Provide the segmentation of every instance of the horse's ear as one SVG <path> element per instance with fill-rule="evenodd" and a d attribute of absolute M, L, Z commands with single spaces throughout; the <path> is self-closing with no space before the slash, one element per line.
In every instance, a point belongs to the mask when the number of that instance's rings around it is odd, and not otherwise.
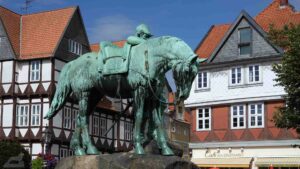
<path fill-rule="evenodd" d="M 199 64 L 202 63 L 208 60 L 205 58 L 199 58 L 198 56 L 197 61 L 197 65 L 201 65 Z"/>
<path fill-rule="evenodd" d="M 197 55 L 193 55 L 195 56 L 190 57 L 188 61 L 189 64 L 192 65 L 197 61 L 198 56 Z"/>

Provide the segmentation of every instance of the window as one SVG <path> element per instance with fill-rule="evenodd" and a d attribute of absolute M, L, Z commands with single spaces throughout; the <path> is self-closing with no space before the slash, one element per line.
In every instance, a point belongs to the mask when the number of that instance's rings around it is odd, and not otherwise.
<path fill-rule="evenodd" d="M 70 52 L 71 52 L 75 54 L 80 55 L 82 54 L 82 45 L 79 43 L 73 40 L 69 39 L 68 43 L 69 45 L 68 44 L 69 48 L 68 47 L 69 51 Z"/>
<path fill-rule="evenodd" d="M 104 136 L 104 135 L 106 132 L 106 119 L 104 118 L 100 118 L 100 136 Z"/>
<path fill-rule="evenodd" d="M 65 124 L 63 124 L 64 128 L 70 129 L 71 127 L 71 109 L 67 107 L 65 107 L 64 110 L 64 119 L 63 123 Z"/>
<path fill-rule="evenodd" d="M 94 115 L 93 120 L 92 134 L 95 135 L 99 135 L 99 117 L 95 117 Z"/>
<path fill-rule="evenodd" d="M 133 128 L 133 124 L 129 122 L 124 122 L 124 139 L 127 140 L 132 140 L 133 134 L 132 132 Z"/>
<path fill-rule="evenodd" d="M 249 67 L 249 83 L 255 83 L 260 82 L 260 69 L 259 65 L 252 65 L 250 66 Z"/>
<path fill-rule="evenodd" d="M 41 114 L 40 105 L 36 104 L 37 105 L 32 105 L 31 108 L 31 126 L 40 126 L 40 118 Z"/>
<path fill-rule="evenodd" d="M 69 156 L 68 151 L 69 150 L 65 148 L 61 148 L 60 151 L 60 159 L 64 158 Z"/>
<path fill-rule="evenodd" d="M 235 106 L 231 106 L 231 128 L 234 129 L 244 128 L 246 127 L 245 122 L 245 106 L 243 105 L 233 105 Z"/>
<path fill-rule="evenodd" d="M 74 109 L 73 108 L 72 121 L 72 128 L 75 129 L 76 127 L 76 119 L 77 121 L 78 110 Z"/>
<path fill-rule="evenodd" d="M 30 81 L 39 81 L 40 79 L 40 61 L 33 61 L 31 62 L 30 77 Z"/>
<path fill-rule="evenodd" d="M 242 68 L 240 67 L 235 67 L 237 68 L 232 68 L 231 71 L 231 79 L 230 81 L 232 85 L 242 84 Z"/>
<path fill-rule="evenodd" d="M 249 128 L 259 128 L 264 127 L 264 105 L 261 103 L 257 103 L 259 104 L 249 104 Z"/>
<path fill-rule="evenodd" d="M 208 72 L 199 72 L 197 78 L 197 88 L 199 89 L 203 89 L 208 88 Z"/>
<path fill-rule="evenodd" d="M 210 130 L 211 128 L 211 112 L 210 108 L 200 108 L 199 110 L 198 108 L 197 117 L 197 130 Z"/>
<path fill-rule="evenodd" d="M 30 106 L 26 105 L 19 105 L 17 108 L 16 122 L 17 124 L 15 125 L 20 126 L 28 126 L 28 118 L 29 114 L 28 113 L 29 109 L 28 107 Z"/>
<path fill-rule="evenodd" d="M 252 48 L 251 47 L 252 33 L 251 28 L 247 27 L 249 28 L 245 28 L 239 29 L 239 51 L 240 55 L 250 55 L 251 53 Z"/>

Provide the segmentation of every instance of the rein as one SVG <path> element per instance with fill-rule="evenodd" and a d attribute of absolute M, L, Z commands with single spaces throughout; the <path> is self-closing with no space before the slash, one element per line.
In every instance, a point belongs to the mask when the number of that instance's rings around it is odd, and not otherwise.
<path fill-rule="evenodd" d="M 146 50 L 144 54 L 145 54 L 145 67 L 147 74 L 146 76 L 149 88 L 150 88 L 150 90 L 155 98 L 160 102 L 164 104 L 168 104 L 176 106 L 176 102 L 175 98 L 173 102 L 171 102 L 165 101 L 160 99 L 156 94 L 151 84 L 149 69 L 148 53 L 148 50 Z"/>

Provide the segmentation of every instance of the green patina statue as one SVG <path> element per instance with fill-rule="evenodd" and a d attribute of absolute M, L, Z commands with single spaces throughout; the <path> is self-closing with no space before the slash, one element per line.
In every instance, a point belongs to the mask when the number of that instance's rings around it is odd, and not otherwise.
<path fill-rule="evenodd" d="M 146 25 L 143 24 L 138 26 L 136 35 L 128 38 L 129 49 L 118 48 L 110 43 L 101 43 L 101 50 L 98 54 L 93 52 L 85 54 L 74 60 L 66 64 L 61 72 L 57 88 L 52 102 L 49 111 L 44 118 L 51 119 L 63 107 L 67 97 L 72 93 L 78 101 L 79 105 L 79 113 L 76 119 L 76 127 L 71 140 L 71 146 L 74 150 L 76 155 L 95 154 L 99 153 L 97 149 L 92 143 L 88 133 L 88 116 L 92 113 L 94 108 L 98 102 L 104 95 L 116 98 L 133 98 L 134 102 L 133 106 L 135 115 L 134 134 L 134 145 L 136 154 L 144 154 L 143 146 L 145 125 L 144 121 L 148 119 L 149 123 L 148 131 L 147 135 L 149 139 L 154 139 L 157 143 L 163 155 L 173 155 L 173 151 L 167 146 L 167 140 L 163 126 L 162 114 L 165 108 L 166 96 L 164 96 L 163 91 L 165 84 L 165 74 L 168 70 L 172 70 L 177 89 L 176 96 L 177 101 L 186 99 L 189 95 L 192 83 L 198 71 L 199 65 L 205 59 L 200 59 L 186 43 L 176 37 L 164 36 L 156 38 L 150 38 L 151 34 Z"/>

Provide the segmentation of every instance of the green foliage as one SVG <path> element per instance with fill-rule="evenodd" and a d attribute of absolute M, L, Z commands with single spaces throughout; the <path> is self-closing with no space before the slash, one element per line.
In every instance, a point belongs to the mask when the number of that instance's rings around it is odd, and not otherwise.
<path fill-rule="evenodd" d="M 26 168 L 30 168 L 31 157 L 30 157 L 29 153 L 25 150 L 24 149 L 18 142 L 8 141 L 1 141 L 0 144 L 0 169 L 2 169 L 2 168 L 5 163 L 10 157 L 17 156 L 21 153 L 23 154 L 23 160 Z"/>
<path fill-rule="evenodd" d="M 42 169 L 43 165 L 43 159 L 40 157 L 38 157 L 32 161 L 32 169 Z"/>
<path fill-rule="evenodd" d="M 282 59 L 282 62 L 273 66 L 273 70 L 277 76 L 276 80 L 279 85 L 283 86 L 285 91 L 287 94 L 285 98 L 286 104 L 278 109 L 273 118 L 275 123 L 277 127 L 284 128 L 291 128 L 295 129 L 300 135 L 300 25 L 290 25 L 285 27 L 281 30 L 276 30 L 271 26 L 269 34 L 270 39 L 276 44 L 284 49 L 284 55 Z"/>

